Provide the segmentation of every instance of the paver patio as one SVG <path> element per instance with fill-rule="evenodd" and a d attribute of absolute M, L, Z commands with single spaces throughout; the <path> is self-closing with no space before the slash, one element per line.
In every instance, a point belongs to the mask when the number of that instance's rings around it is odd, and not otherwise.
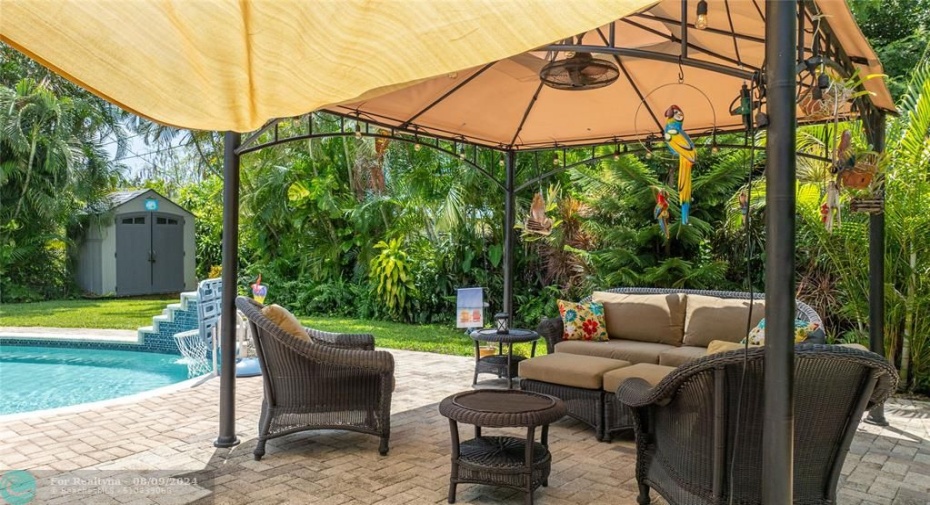
<path fill-rule="evenodd" d="M 252 461 L 262 389 L 261 378 L 237 379 L 237 432 L 243 444 L 231 449 L 215 449 L 211 444 L 217 432 L 218 378 L 210 379 L 198 386 L 139 401 L 74 412 L 0 420 L 0 470 L 29 469 L 39 480 L 35 503 L 159 503 L 276 504 L 280 503 L 343 504 L 425 504 L 446 502 L 450 457 L 448 421 L 438 414 L 437 403 L 447 395 L 470 388 L 474 362 L 468 358 L 394 350 L 397 385 L 393 402 L 391 453 L 386 457 L 378 456 L 376 437 L 348 432 L 306 432 L 269 441 L 266 457 L 260 462 Z M 896 399 L 885 405 L 890 428 L 861 425 L 853 443 L 840 480 L 839 504 L 930 504 L 930 404 Z M 549 437 L 554 459 L 549 487 L 535 492 L 540 505 L 595 504 L 635 504 L 634 449 L 631 441 L 597 442 L 588 428 L 567 418 L 553 425 Z M 474 485 L 459 485 L 458 503 L 522 503 L 521 493 Z M 175 482 L 141 480 L 182 475 L 181 483 L 197 480 L 197 487 Z M 107 488 L 113 496 L 96 493 Z"/>

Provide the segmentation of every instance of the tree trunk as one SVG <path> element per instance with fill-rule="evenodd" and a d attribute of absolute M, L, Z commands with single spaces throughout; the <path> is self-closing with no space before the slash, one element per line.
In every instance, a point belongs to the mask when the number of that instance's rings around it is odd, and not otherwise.
<path fill-rule="evenodd" d="M 13 215 L 12 220 L 16 220 L 20 213 L 23 202 L 28 192 L 32 174 L 32 169 L 37 149 L 38 133 L 38 126 L 36 126 L 33 131 L 33 135 L 27 167 L 26 179 L 22 188 L 22 193 L 19 198 Z"/>

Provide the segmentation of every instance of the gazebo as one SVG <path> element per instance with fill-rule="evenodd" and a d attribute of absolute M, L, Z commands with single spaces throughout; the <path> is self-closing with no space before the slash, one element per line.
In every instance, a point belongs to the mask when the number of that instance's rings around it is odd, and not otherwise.
<path fill-rule="evenodd" d="M 626 151 L 647 150 L 662 142 L 664 114 L 671 100 L 691 101 L 684 128 L 693 138 L 708 137 L 713 144 L 723 133 L 766 128 L 767 229 L 765 399 L 765 504 L 790 503 L 792 494 L 793 360 L 796 126 L 825 119 L 808 105 L 839 81 L 868 92 L 851 103 L 836 101 L 833 116 L 862 118 L 874 151 L 883 150 L 884 116 L 895 109 L 882 80 L 854 78 L 881 73 L 881 66 L 842 0 L 662 0 L 543 1 L 533 4 L 471 0 L 437 6 L 421 2 L 348 3 L 194 2 L 174 5 L 155 1 L 109 4 L 4 0 L 0 38 L 110 102 L 162 123 L 187 128 L 225 131 L 223 283 L 236 284 L 239 171 L 239 157 L 267 146 L 334 133 L 312 130 L 282 136 L 280 121 L 321 110 L 343 118 L 337 135 L 375 136 L 422 144 L 445 151 L 484 172 L 502 190 L 505 202 L 504 311 L 513 313 L 514 194 L 524 187 L 514 183 L 516 154 L 555 149 L 565 170 L 568 151 L 583 163 Z M 882 353 L 884 220 L 880 208 L 870 216 L 870 334 L 872 351 Z M 226 366 L 221 376 L 219 447 L 235 446 L 235 369 Z M 223 361 L 234 361 L 234 289 L 224 290 Z M 496 152 L 505 176 L 500 181 L 479 163 L 478 150 Z M 884 423 L 881 410 L 871 413 L 872 422 Z"/>

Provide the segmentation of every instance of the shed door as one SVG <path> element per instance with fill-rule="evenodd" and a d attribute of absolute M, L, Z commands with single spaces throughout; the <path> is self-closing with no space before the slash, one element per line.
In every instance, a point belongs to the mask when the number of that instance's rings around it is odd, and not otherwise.
<path fill-rule="evenodd" d="M 117 275 L 116 290 L 118 296 L 127 296 L 158 293 L 174 293 L 182 291 L 184 287 L 184 262 L 183 235 L 184 219 L 178 215 L 147 212 L 146 213 L 126 214 L 117 216 L 116 241 L 116 265 Z"/>
<path fill-rule="evenodd" d="M 151 213 L 140 213 L 136 214 L 125 214 L 117 216 L 116 233 L 116 287 L 117 295 L 124 296 L 147 294 L 151 292 L 152 282 L 152 270 L 150 261 L 151 241 Z"/>
<path fill-rule="evenodd" d="M 183 236 L 184 222 L 183 218 L 177 215 L 154 213 L 152 227 L 152 249 L 153 253 L 152 272 L 152 288 L 155 293 L 180 292 L 184 287 L 184 263 Z"/>

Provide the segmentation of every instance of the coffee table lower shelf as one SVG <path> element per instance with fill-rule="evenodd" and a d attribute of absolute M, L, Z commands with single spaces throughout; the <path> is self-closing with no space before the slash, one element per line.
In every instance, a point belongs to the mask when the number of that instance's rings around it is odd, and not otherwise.
<path fill-rule="evenodd" d="M 547 486 L 551 467 L 551 455 L 547 447 L 540 443 L 534 442 L 531 481 L 529 487 L 526 480 L 528 476 L 526 464 L 526 440 L 504 436 L 492 436 L 488 437 L 478 437 L 461 443 L 458 463 L 458 472 L 452 479 L 454 483 L 473 483 L 508 487 L 526 492 L 528 488 L 535 490 L 540 486 Z"/>

